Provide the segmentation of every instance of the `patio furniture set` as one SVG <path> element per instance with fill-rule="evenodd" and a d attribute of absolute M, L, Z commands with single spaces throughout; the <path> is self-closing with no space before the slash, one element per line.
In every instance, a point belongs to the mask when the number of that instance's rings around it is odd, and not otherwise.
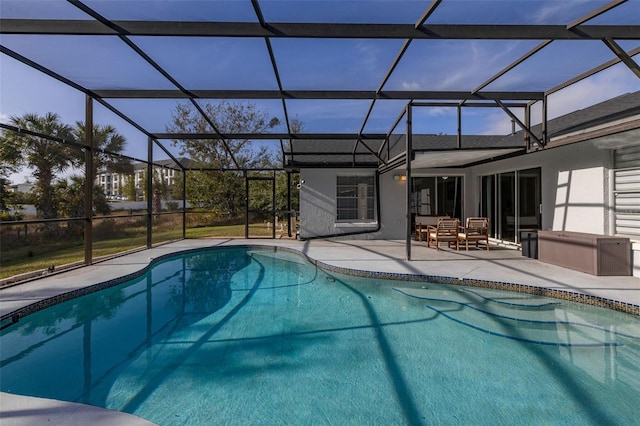
<path fill-rule="evenodd" d="M 440 243 L 447 243 L 449 248 L 455 246 L 456 250 L 459 250 L 460 244 L 464 244 L 467 251 L 469 248 L 469 243 L 475 243 L 475 247 L 480 247 L 478 243 L 483 242 L 487 250 L 489 250 L 489 219 L 485 217 L 473 217 L 467 218 L 466 226 L 461 226 L 459 219 L 447 217 L 438 217 L 425 220 L 417 217 L 415 227 L 415 238 L 419 241 L 427 240 L 427 247 L 435 246 L 438 251 Z M 434 224 L 428 224 L 428 222 L 437 222 Z"/>

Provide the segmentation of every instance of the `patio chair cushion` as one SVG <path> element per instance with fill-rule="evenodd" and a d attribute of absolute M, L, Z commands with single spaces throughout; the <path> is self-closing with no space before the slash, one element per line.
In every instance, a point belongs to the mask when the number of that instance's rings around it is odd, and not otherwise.
<path fill-rule="evenodd" d="M 466 250 L 469 248 L 469 241 L 475 242 L 476 247 L 478 246 L 478 242 L 484 241 L 486 246 L 486 250 L 489 250 L 489 219 L 484 217 L 471 217 L 467 219 L 466 227 L 461 227 L 458 236 L 460 240 L 465 242 Z"/>
<path fill-rule="evenodd" d="M 439 218 L 437 226 L 428 226 L 427 231 L 428 236 L 427 241 L 427 246 L 430 247 L 433 242 L 437 250 L 439 250 L 439 242 L 447 242 L 450 248 L 452 243 L 455 243 L 456 250 L 459 250 L 459 241 L 458 236 L 460 227 L 458 219 L 444 218 Z"/>

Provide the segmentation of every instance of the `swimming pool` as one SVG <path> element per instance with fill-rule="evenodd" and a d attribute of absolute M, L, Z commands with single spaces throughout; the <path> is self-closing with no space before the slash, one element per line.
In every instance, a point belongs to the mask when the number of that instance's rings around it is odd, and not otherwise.
<path fill-rule="evenodd" d="M 640 319 L 631 315 L 559 300 L 479 288 L 381 280 L 327 273 L 296 254 L 270 248 L 234 247 L 177 255 L 158 262 L 145 274 L 129 282 L 39 311 L 4 330 L 0 338 L 0 386 L 2 391 L 79 402 L 133 413 L 160 424 L 516 424 L 633 424 L 640 415 Z"/>

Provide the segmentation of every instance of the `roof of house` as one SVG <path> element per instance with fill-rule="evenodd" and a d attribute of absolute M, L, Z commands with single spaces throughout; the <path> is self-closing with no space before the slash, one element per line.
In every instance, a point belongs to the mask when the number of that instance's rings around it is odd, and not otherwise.
<path fill-rule="evenodd" d="M 628 93 L 594 105 L 583 109 L 577 110 L 568 114 L 549 120 L 547 126 L 548 137 L 551 139 L 557 137 L 570 133 L 595 127 L 640 114 L 640 91 L 632 93 Z M 541 123 L 531 127 L 531 130 L 537 137 L 542 138 L 542 128 Z M 510 136 L 508 139 L 523 138 L 524 131 L 521 130 Z"/>
<path fill-rule="evenodd" d="M 436 135 L 414 134 L 411 141 L 414 158 L 427 153 L 430 158 L 429 163 L 421 162 L 416 163 L 421 167 L 436 167 L 467 166 L 509 155 L 527 153 L 526 133 L 523 129 L 508 135 L 461 135 L 459 142 L 457 135 Z M 385 144 L 383 139 L 377 140 L 363 140 L 356 144 L 351 140 L 292 140 L 293 151 L 299 154 L 289 156 L 287 166 L 294 168 L 338 167 L 354 167 L 375 168 L 403 156 L 406 150 L 406 134 L 392 134 L 389 138 L 389 143 Z M 561 136 L 602 126 L 633 117 L 640 114 L 640 91 L 622 95 L 598 104 L 547 121 L 548 131 L 549 147 L 553 146 L 553 139 Z M 537 138 L 542 139 L 542 125 L 533 125 L 531 131 Z M 583 134 L 583 138 L 576 138 L 573 142 L 589 139 L 589 134 Z M 640 119 L 631 127 L 640 128 Z M 611 128 L 610 132 L 620 131 Z"/>

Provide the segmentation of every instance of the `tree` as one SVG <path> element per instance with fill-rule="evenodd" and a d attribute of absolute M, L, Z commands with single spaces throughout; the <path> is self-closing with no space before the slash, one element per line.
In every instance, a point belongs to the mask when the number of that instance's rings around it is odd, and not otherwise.
<path fill-rule="evenodd" d="M 21 144 L 13 143 L 7 139 L 6 130 L 2 130 L 2 134 L 0 137 L 1 144 L 0 145 L 0 177 L 6 179 L 10 174 L 18 171 L 18 167 L 21 162 L 22 156 L 20 146 Z"/>
<path fill-rule="evenodd" d="M 274 159 L 265 146 L 253 147 L 249 139 L 222 140 L 221 137 L 203 140 L 174 140 L 173 145 L 180 148 L 180 154 L 191 158 L 191 168 L 236 169 L 235 159 L 238 168 L 245 169 L 273 167 Z M 244 204 L 244 178 L 240 172 L 225 172 L 203 171 L 187 173 L 187 196 L 193 204 L 223 212 L 233 217 L 238 215 Z M 279 124 L 278 118 L 270 118 L 266 112 L 258 110 L 254 104 L 231 103 L 223 101 L 215 105 L 208 103 L 203 106 L 204 111 L 221 133 L 263 133 Z M 200 113 L 190 104 L 179 104 L 174 111 L 171 125 L 167 126 L 167 131 L 185 133 L 211 133 L 215 131 Z"/>
<path fill-rule="evenodd" d="M 33 176 L 37 179 L 34 190 L 35 196 L 35 204 L 39 217 L 48 219 L 57 217 L 57 211 L 53 183 L 57 173 L 61 173 L 77 164 L 78 153 L 71 146 L 48 138 L 12 131 L 4 131 L 0 139 L 3 164 L 8 160 L 9 167 L 27 166 L 34 169 Z M 21 117 L 14 116 L 10 117 L 10 123 L 19 128 L 28 130 L 36 133 L 70 141 L 75 140 L 71 127 L 60 122 L 58 115 L 54 113 L 48 113 L 44 116 L 28 113 Z"/>
<path fill-rule="evenodd" d="M 118 133 L 116 129 L 110 125 L 93 125 L 93 144 L 94 148 L 93 167 L 91 175 L 92 179 L 96 177 L 98 170 L 114 173 L 129 174 L 133 174 L 133 166 L 130 160 L 119 155 L 124 149 L 126 145 L 126 141 L 125 137 Z M 83 122 L 78 121 L 73 131 L 75 138 L 80 142 L 85 141 L 85 126 Z M 78 159 L 79 164 L 84 164 L 84 155 Z M 114 155 L 105 153 L 105 151 L 116 154 Z"/>
<path fill-rule="evenodd" d="M 135 185 L 134 175 L 127 175 L 125 178 L 125 182 L 123 192 L 125 197 L 127 197 L 131 201 L 138 201 L 138 191 Z"/>
<path fill-rule="evenodd" d="M 57 182 L 55 186 L 56 192 L 56 201 L 58 205 L 58 211 L 66 217 L 75 218 L 85 217 L 84 198 L 84 176 L 74 175 L 68 180 L 61 180 Z M 108 203 L 101 187 L 97 185 L 93 185 L 92 191 L 93 203 L 93 210 L 92 214 L 97 215 L 107 215 L 112 211 Z"/>
<path fill-rule="evenodd" d="M 300 181 L 298 173 L 291 173 L 291 188 L 287 189 L 287 177 L 285 172 L 281 172 L 276 175 L 276 207 L 278 211 L 284 211 L 288 209 L 287 197 L 290 193 L 291 201 L 291 209 L 298 211 L 299 209 L 299 190 L 297 187 Z"/>
<path fill-rule="evenodd" d="M 182 200 L 184 197 L 183 185 L 185 172 L 181 171 L 176 173 L 174 183 L 171 189 L 171 198 L 175 200 Z"/>
<path fill-rule="evenodd" d="M 16 203 L 16 196 L 15 192 L 9 190 L 10 181 L 5 177 L 0 175 L 0 220 L 4 221 L 15 220 L 21 220 L 23 217 L 22 213 L 18 211 L 12 213 L 11 205 Z"/>

